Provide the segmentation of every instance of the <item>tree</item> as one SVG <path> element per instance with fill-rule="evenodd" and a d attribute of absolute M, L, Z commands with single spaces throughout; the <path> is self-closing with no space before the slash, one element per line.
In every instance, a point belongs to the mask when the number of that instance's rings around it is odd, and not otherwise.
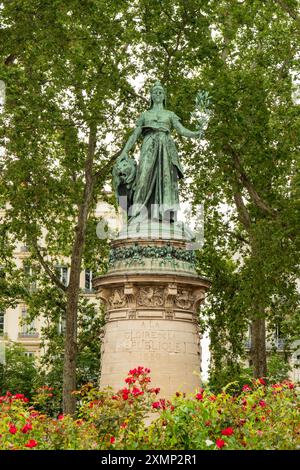
<path fill-rule="evenodd" d="M 271 328 L 278 320 L 286 325 L 285 330 L 287 338 L 299 333 L 299 321 L 296 330 L 292 331 L 298 318 L 299 304 L 296 281 L 299 276 L 299 235 L 297 218 L 299 213 L 299 189 L 297 185 L 299 162 L 299 135 L 298 106 L 293 100 L 292 72 L 297 68 L 296 52 L 298 37 L 294 22 L 271 2 L 235 3 L 237 2 L 211 2 L 214 13 L 215 43 L 218 49 L 217 57 L 202 69 L 203 86 L 210 91 L 214 102 L 214 116 L 207 132 L 208 145 L 202 149 L 202 156 L 195 155 L 192 167 L 194 178 L 193 186 L 197 200 L 205 199 L 208 214 L 206 230 L 208 241 L 205 250 L 210 258 L 216 252 L 224 258 L 222 247 L 225 243 L 227 256 L 238 254 L 233 274 L 238 277 L 234 293 L 227 304 L 231 315 L 236 310 L 251 322 L 252 337 L 251 354 L 255 377 L 265 376 L 267 372 L 265 337 L 266 333 L 265 319 Z M 216 211 L 220 210 L 220 202 L 234 208 L 226 222 L 217 217 Z M 210 263 L 210 272 L 217 274 L 215 264 Z M 237 334 L 235 345 L 241 339 Z M 215 318 L 212 323 L 220 322 Z"/>
<path fill-rule="evenodd" d="M 124 103 L 129 99 L 132 89 L 127 80 L 130 69 L 130 55 L 128 49 L 128 37 L 131 33 L 127 1 L 109 2 L 98 0 L 94 2 L 56 2 L 54 9 L 52 1 L 3 2 L 0 55 L 2 64 L 2 77 L 6 84 L 6 99 L 5 111 L 2 117 L 1 142 L 5 147 L 2 187 L 3 200 L 9 203 L 5 221 L 14 240 L 25 240 L 33 259 L 42 267 L 48 278 L 64 299 L 61 305 L 66 317 L 64 360 L 64 412 L 73 413 L 75 409 L 75 397 L 70 393 L 76 388 L 77 322 L 79 291 L 79 276 L 84 263 L 88 263 L 94 256 L 94 265 L 99 245 L 94 232 L 92 237 L 86 238 L 95 224 L 93 216 L 95 205 L 112 163 L 116 157 L 106 142 L 107 135 L 113 128 L 116 141 L 120 134 L 121 124 L 116 122 L 115 115 L 122 119 Z M 70 258 L 70 274 L 68 286 L 64 285 L 56 274 L 54 254 Z M 91 257 L 85 260 L 85 253 Z"/>

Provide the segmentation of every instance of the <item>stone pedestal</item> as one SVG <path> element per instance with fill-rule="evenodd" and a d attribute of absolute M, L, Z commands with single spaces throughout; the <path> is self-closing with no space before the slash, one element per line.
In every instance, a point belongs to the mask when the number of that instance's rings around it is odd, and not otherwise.
<path fill-rule="evenodd" d="M 139 366 L 150 367 L 153 387 L 161 387 L 161 396 L 170 397 L 177 391 L 192 392 L 200 385 L 200 364 L 201 360 L 200 339 L 198 324 L 198 310 L 209 286 L 209 280 L 197 276 L 194 266 L 194 252 L 187 249 L 187 242 L 182 239 L 165 240 L 161 239 L 124 239 L 113 240 L 112 245 L 109 270 L 106 274 L 95 279 L 94 284 L 97 294 L 106 305 L 106 321 L 102 343 L 102 359 L 100 387 L 110 386 L 116 390 L 124 386 L 124 379 L 130 369 Z"/>

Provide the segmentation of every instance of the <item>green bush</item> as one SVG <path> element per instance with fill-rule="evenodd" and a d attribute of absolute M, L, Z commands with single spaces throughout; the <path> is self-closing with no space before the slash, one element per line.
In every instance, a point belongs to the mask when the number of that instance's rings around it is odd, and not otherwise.
<path fill-rule="evenodd" d="M 0 365 L 0 393 L 4 393 L 8 390 L 14 393 L 22 393 L 31 398 L 32 389 L 34 391 L 39 381 L 39 373 L 36 367 L 34 358 L 25 355 L 25 350 L 22 346 L 12 343 L 5 347 L 5 363 Z"/>
<path fill-rule="evenodd" d="M 283 355 L 277 353 L 273 353 L 268 359 L 268 376 L 270 380 L 276 382 L 280 382 L 287 379 L 289 373 L 291 369 L 291 367 L 288 362 L 284 359 Z"/>

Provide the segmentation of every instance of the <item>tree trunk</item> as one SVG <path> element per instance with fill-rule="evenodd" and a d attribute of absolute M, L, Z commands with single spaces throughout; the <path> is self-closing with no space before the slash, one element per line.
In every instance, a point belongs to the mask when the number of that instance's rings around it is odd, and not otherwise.
<path fill-rule="evenodd" d="M 266 377 L 267 373 L 266 347 L 266 341 L 265 318 L 257 318 L 252 321 L 251 326 L 251 348 L 250 352 L 253 366 L 253 373 L 255 378 Z"/>
<path fill-rule="evenodd" d="M 267 373 L 266 348 L 266 339 L 265 318 L 257 317 L 252 320 L 251 327 L 251 347 L 250 352 L 253 368 L 253 373 L 255 378 L 265 377 Z M 242 195 L 238 187 L 236 182 L 234 182 L 234 198 L 240 221 L 248 233 L 252 256 L 256 257 L 258 249 L 255 237 L 254 237 L 251 229 L 252 225 L 251 219 L 248 211 L 243 201 Z M 256 305 L 255 305 L 253 310 L 258 311 Z"/>
<path fill-rule="evenodd" d="M 76 410 L 76 398 L 72 393 L 76 388 L 76 371 L 77 349 L 77 321 L 80 277 L 82 258 L 85 240 L 86 229 L 89 211 L 93 193 L 94 182 L 93 175 L 93 163 L 95 150 L 96 136 L 96 129 L 90 129 L 89 142 L 85 167 L 85 183 L 82 202 L 79 206 L 76 229 L 71 259 L 70 276 L 67 292 L 66 319 L 65 343 L 64 358 L 63 385 L 63 409 L 64 413 L 73 415 Z"/>

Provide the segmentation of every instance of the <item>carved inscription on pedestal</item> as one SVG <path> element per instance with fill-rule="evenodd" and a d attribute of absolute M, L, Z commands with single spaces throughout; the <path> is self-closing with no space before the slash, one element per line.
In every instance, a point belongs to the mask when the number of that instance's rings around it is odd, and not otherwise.
<path fill-rule="evenodd" d="M 186 353 L 186 345 L 184 341 L 178 340 L 173 332 L 155 331 L 149 331 L 145 330 L 143 331 L 129 331 L 126 335 L 125 340 L 118 344 L 118 350 L 123 351 L 156 352 L 181 353 Z"/>

